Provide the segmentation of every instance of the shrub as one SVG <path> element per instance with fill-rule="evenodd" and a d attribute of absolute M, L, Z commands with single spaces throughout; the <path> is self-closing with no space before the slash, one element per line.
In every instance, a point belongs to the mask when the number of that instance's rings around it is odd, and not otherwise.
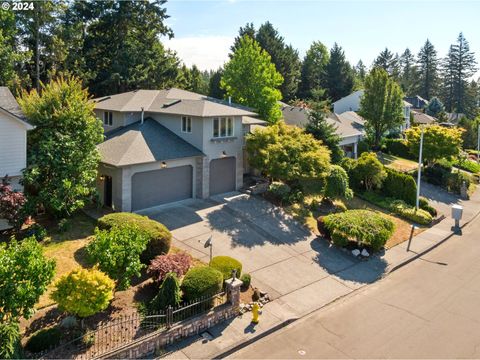
<path fill-rule="evenodd" d="M 8 177 L 6 177 L 1 180 L 0 185 L 0 218 L 6 219 L 9 224 L 18 230 L 24 222 L 26 218 L 22 210 L 26 202 L 26 199 L 23 193 L 18 191 L 14 191 L 10 185 Z"/>
<path fill-rule="evenodd" d="M 446 186 L 447 190 L 457 194 L 461 194 L 461 190 L 464 183 L 465 183 L 465 187 L 468 191 L 468 189 L 473 181 L 471 176 L 465 173 L 460 171 L 450 173 L 447 177 L 446 182 Z"/>
<path fill-rule="evenodd" d="M 340 246 L 345 246 L 350 241 L 354 241 L 360 246 L 370 246 L 372 250 L 377 251 L 381 249 L 392 235 L 394 231 L 394 222 L 375 212 L 367 210 L 350 210 L 345 212 L 336 214 L 330 214 L 324 218 L 325 226 L 332 234 L 332 241 Z"/>
<path fill-rule="evenodd" d="M 367 141 L 365 140 L 360 140 L 357 145 L 357 155 L 359 156 L 364 153 L 369 151 L 370 149 L 370 147 Z"/>
<path fill-rule="evenodd" d="M 391 205 L 391 210 L 400 216 L 417 223 L 423 225 L 427 225 L 431 223 L 433 219 L 429 212 L 422 209 L 415 209 L 415 207 L 410 206 L 401 200 L 394 200 Z"/>
<path fill-rule="evenodd" d="M 58 279 L 55 285 L 55 289 L 50 297 L 59 304 L 58 305 L 62 310 L 80 317 L 85 317 L 93 315 L 107 308 L 114 295 L 113 293 L 115 285 L 114 281 L 101 271 L 94 269 L 90 269 L 78 268 L 63 276 Z"/>
<path fill-rule="evenodd" d="M 20 333 L 19 324 L 15 321 L 2 321 L 0 324 L 0 359 L 13 359 L 24 358 L 21 353 Z"/>
<path fill-rule="evenodd" d="M 405 174 L 392 169 L 386 168 L 387 176 L 384 181 L 382 187 L 382 191 L 388 196 L 396 199 L 400 199 L 411 205 L 415 205 L 416 199 L 417 186 L 413 177 L 409 175 Z"/>
<path fill-rule="evenodd" d="M 58 224 L 58 231 L 62 233 L 68 231 L 71 227 L 72 224 L 71 223 L 69 219 L 63 218 L 65 219 L 61 219 Z"/>
<path fill-rule="evenodd" d="M 426 198 L 420 197 L 419 200 L 419 205 L 420 209 L 427 211 L 432 217 L 436 217 L 437 215 L 437 210 L 429 204 L 428 200 Z"/>
<path fill-rule="evenodd" d="M 341 166 L 333 165 L 330 168 L 330 172 L 327 178 L 324 195 L 329 198 L 340 198 L 351 199 L 353 196 L 353 192 L 349 186 L 349 182 L 347 173 Z"/>
<path fill-rule="evenodd" d="M 32 237 L 33 236 L 38 241 L 43 241 L 47 236 L 48 235 L 46 229 L 41 225 L 37 223 L 35 223 L 28 228 L 26 232 L 26 236 L 28 237 Z"/>
<path fill-rule="evenodd" d="M 402 158 L 408 159 L 412 159 L 415 157 L 410 153 L 409 148 L 405 141 L 402 139 L 385 139 L 384 143 L 385 147 L 385 151 L 389 154 L 401 157 Z"/>
<path fill-rule="evenodd" d="M 226 280 L 232 277 L 232 271 L 236 269 L 236 276 L 241 277 L 242 265 L 238 260 L 228 256 L 217 256 L 212 258 L 209 265 L 213 268 L 221 272 L 223 276 L 224 280 Z"/>
<path fill-rule="evenodd" d="M 250 287 L 251 281 L 251 275 L 246 273 L 243 273 L 240 279 L 242 282 L 242 288 L 244 289 L 248 289 Z"/>
<path fill-rule="evenodd" d="M 180 279 L 189 269 L 191 265 L 191 258 L 188 254 L 183 252 L 180 252 L 175 254 L 160 255 L 153 259 L 148 269 L 149 274 L 157 283 L 161 283 L 167 274 L 171 272 L 175 273 Z"/>
<path fill-rule="evenodd" d="M 38 331 L 31 336 L 27 342 L 25 346 L 27 350 L 33 353 L 36 353 L 50 349 L 56 346 L 60 343 L 61 339 L 62 333 L 60 329 L 56 327 L 52 327 L 50 328 L 42 329 Z"/>
<path fill-rule="evenodd" d="M 119 289 L 125 289 L 129 287 L 131 278 L 140 275 L 140 270 L 145 267 L 140 260 L 140 255 L 144 251 L 149 240 L 145 232 L 140 230 L 134 225 L 127 225 L 120 227 L 113 227 L 109 230 L 103 230 L 95 229 L 95 237 L 87 246 L 87 253 L 91 261 L 98 264 L 100 269 L 117 281 Z"/>
<path fill-rule="evenodd" d="M 205 266 L 201 267 L 196 267 L 189 270 L 185 276 L 181 285 L 185 301 L 192 301 L 201 298 L 201 297 L 213 295 L 221 291 L 223 284 L 223 276 L 221 272 L 211 267 Z"/>
<path fill-rule="evenodd" d="M 452 171 L 452 167 L 450 163 L 445 161 L 441 162 L 439 161 L 430 166 L 424 167 L 423 175 L 426 181 L 434 185 L 446 187 L 447 182 L 449 175 Z"/>
<path fill-rule="evenodd" d="M 167 273 L 161 286 L 160 287 L 159 291 L 152 301 L 151 308 L 155 310 L 163 310 L 170 306 L 175 307 L 179 305 L 181 301 L 181 297 L 180 284 L 177 275 L 173 272 Z"/>
<path fill-rule="evenodd" d="M 320 233 L 325 239 L 330 240 L 331 238 L 331 234 L 330 232 L 325 225 L 324 216 L 320 216 L 317 220 L 317 227 Z"/>
<path fill-rule="evenodd" d="M 291 192 L 291 190 L 290 186 L 282 182 L 276 182 L 274 181 L 269 185 L 268 192 L 273 198 L 276 201 L 280 203 L 288 203 L 289 201 L 289 196 Z"/>
<path fill-rule="evenodd" d="M 146 216 L 130 213 L 120 212 L 122 213 L 114 213 L 103 216 L 98 221 L 98 225 L 100 229 L 109 229 L 115 226 L 136 225 L 140 231 L 144 231 L 149 240 L 147 246 L 141 257 L 142 263 L 147 264 L 158 255 L 166 254 L 170 251 L 172 235 L 169 230 L 162 224 L 154 220 L 150 219 Z"/>
<path fill-rule="evenodd" d="M 384 179 L 387 175 L 384 169 L 384 167 L 378 159 L 375 153 L 363 153 L 357 161 L 354 167 L 351 172 L 351 176 L 355 179 L 355 184 L 367 190 L 372 190 L 372 189 L 381 187 L 382 183 Z"/>
<path fill-rule="evenodd" d="M 463 159 L 464 160 L 458 160 L 454 162 L 454 165 L 458 168 L 468 171 L 472 173 L 479 173 L 480 171 L 480 164 L 479 164 L 475 161 Z"/>

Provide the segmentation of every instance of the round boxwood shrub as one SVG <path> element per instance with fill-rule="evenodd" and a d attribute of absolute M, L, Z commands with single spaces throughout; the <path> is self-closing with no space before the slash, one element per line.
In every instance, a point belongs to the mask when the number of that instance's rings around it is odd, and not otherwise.
<path fill-rule="evenodd" d="M 242 268 L 242 264 L 237 260 L 231 257 L 227 256 L 217 256 L 213 257 L 210 263 L 210 266 L 216 269 L 222 273 L 225 281 L 226 280 L 232 277 L 232 271 L 236 269 L 236 276 L 240 279 Z"/>
<path fill-rule="evenodd" d="M 42 329 L 33 334 L 26 343 L 25 348 L 29 351 L 33 353 L 37 353 L 43 351 L 48 350 L 58 345 L 61 339 L 62 333 L 60 329 L 55 327 L 48 328 Z"/>
<path fill-rule="evenodd" d="M 246 273 L 243 273 L 240 279 L 242 282 L 242 289 L 248 289 L 250 287 L 251 281 L 251 275 Z"/>
<path fill-rule="evenodd" d="M 223 287 L 223 276 L 221 272 L 211 267 L 205 266 L 201 267 L 196 267 L 189 270 L 183 280 L 181 287 L 185 301 L 193 301 L 205 296 L 213 295 L 219 292 Z"/>
<path fill-rule="evenodd" d="M 170 251 L 172 235 L 169 230 L 162 224 L 145 216 L 132 213 L 121 212 L 106 215 L 98 219 L 98 227 L 101 229 L 109 229 L 115 226 L 134 225 L 140 230 L 145 232 L 149 239 L 147 247 L 141 256 L 142 263 L 147 264 L 158 255 L 166 254 Z"/>

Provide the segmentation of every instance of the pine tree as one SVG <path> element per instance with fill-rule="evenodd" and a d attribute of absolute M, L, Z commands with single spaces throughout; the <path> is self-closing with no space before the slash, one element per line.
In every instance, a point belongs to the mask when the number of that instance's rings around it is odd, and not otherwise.
<path fill-rule="evenodd" d="M 426 99 L 430 99 L 438 93 L 438 66 L 437 53 L 432 43 L 427 39 L 424 45 L 420 50 L 417 57 L 418 77 L 417 84 L 417 91 L 420 96 Z"/>
<path fill-rule="evenodd" d="M 214 98 L 220 99 L 224 99 L 225 97 L 225 92 L 221 87 L 221 79 L 223 75 L 223 68 L 219 68 L 211 74 L 209 81 L 209 86 L 208 95 Z"/>
<path fill-rule="evenodd" d="M 362 60 L 359 60 L 356 66 L 355 67 L 355 72 L 358 79 L 360 83 L 361 84 L 363 85 L 365 78 L 367 74 L 367 69 Z"/>
<path fill-rule="evenodd" d="M 400 84 L 404 92 L 409 95 L 413 95 L 414 84 L 416 76 L 415 57 L 411 52 L 408 47 L 402 54 L 399 59 L 400 66 L 401 70 L 400 80 Z"/>
<path fill-rule="evenodd" d="M 322 89 L 325 81 L 326 71 L 326 67 L 329 61 L 330 56 L 327 47 L 320 42 L 317 41 L 312 43 L 312 44 L 307 52 L 302 64 L 301 76 L 301 80 L 298 91 L 298 97 L 305 99 L 313 98 L 314 93 Z"/>
<path fill-rule="evenodd" d="M 244 27 L 240 27 L 240 28 L 237 35 L 234 40 L 234 44 L 230 47 L 231 52 L 229 55 L 230 59 L 231 58 L 240 45 L 240 42 L 242 38 L 246 35 L 253 39 L 257 38 L 256 37 L 256 30 L 253 23 L 247 23 Z"/>
<path fill-rule="evenodd" d="M 398 68 L 398 57 L 394 56 L 392 52 L 387 48 L 385 48 L 374 61 L 373 66 L 374 67 L 378 67 L 383 69 L 387 72 L 389 76 L 393 76 L 397 74 L 396 73 Z"/>
<path fill-rule="evenodd" d="M 354 85 L 354 75 L 351 66 L 345 58 L 344 52 L 340 46 L 336 43 L 335 43 L 330 52 L 330 58 L 326 68 L 325 87 L 327 94 L 332 101 L 335 101 L 351 93 Z"/>
<path fill-rule="evenodd" d="M 444 106 L 442 102 L 436 97 L 433 97 L 425 108 L 426 115 L 427 114 L 431 116 L 436 117 L 441 113 L 444 111 Z"/>
<path fill-rule="evenodd" d="M 175 307 L 179 305 L 181 301 L 181 297 L 180 284 L 177 275 L 173 272 L 169 272 L 165 277 L 161 285 L 157 294 L 153 299 L 151 305 L 152 310 L 158 311 L 162 311 L 170 306 Z"/>

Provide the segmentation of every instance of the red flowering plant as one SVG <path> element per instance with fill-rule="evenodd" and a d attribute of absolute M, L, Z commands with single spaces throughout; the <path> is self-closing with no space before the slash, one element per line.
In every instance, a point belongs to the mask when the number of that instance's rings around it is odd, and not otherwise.
<path fill-rule="evenodd" d="M 174 272 L 180 279 L 188 271 L 191 265 L 192 260 L 189 254 L 182 252 L 178 252 L 180 253 L 172 254 L 160 255 L 154 258 L 148 268 L 148 273 L 157 283 L 161 283 L 169 272 Z"/>
<path fill-rule="evenodd" d="M 10 225 L 17 229 L 21 227 L 25 220 L 25 216 L 22 209 L 26 202 L 26 199 L 23 192 L 17 191 L 12 189 L 9 179 L 6 175 L 2 180 L 0 184 L 0 218 L 6 219 Z"/>

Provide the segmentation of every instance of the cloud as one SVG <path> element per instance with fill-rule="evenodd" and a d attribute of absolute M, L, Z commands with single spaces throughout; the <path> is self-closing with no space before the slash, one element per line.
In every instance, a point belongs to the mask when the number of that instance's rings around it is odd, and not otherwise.
<path fill-rule="evenodd" d="M 181 60 L 188 66 L 190 67 L 195 64 L 200 70 L 213 70 L 218 68 L 224 64 L 228 59 L 228 54 L 235 37 L 221 36 L 193 36 L 191 37 L 183 37 L 164 40 L 164 45 L 172 50 L 176 51 Z"/>

